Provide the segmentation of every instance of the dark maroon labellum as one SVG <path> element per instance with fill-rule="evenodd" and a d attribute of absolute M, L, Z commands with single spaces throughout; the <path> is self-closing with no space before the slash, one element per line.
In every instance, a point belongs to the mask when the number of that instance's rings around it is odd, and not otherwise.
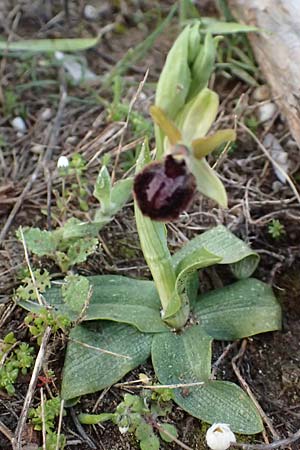
<path fill-rule="evenodd" d="M 162 162 L 153 162 L 146 166 L 141 172 L 136 175 L 134 182 L 134 195 L 139 207 L 143 214 L 154 220 L 161 221 L 169 221 L 177 219 L 181 213 L 185 210 L 192 199 L 196 188 L 196 182 L 194 176 L 189 171 L 184 160 L 177 160 L 172 155 L 168 155 Z"/>

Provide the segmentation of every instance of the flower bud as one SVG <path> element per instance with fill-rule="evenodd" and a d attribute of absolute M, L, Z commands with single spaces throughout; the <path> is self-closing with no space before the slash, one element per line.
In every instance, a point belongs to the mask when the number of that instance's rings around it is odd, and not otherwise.
<path fill-rule="evenodd" d="M 207 431 L 206 436 L 206 440 L 208 447 L 212 450 L 225 450 L 229 449 L 230 443 L 237 442 L 234 433 L 230 429 L 229 424 L 218 423 L 214 423 Z"/>
<path fill-rule="evenodd" d="M 69 161 L 67 157 L 65 156 L 60 156 L 57 162 L 57 168 L 60 169 L 66 169 L 69 165 Z"/>

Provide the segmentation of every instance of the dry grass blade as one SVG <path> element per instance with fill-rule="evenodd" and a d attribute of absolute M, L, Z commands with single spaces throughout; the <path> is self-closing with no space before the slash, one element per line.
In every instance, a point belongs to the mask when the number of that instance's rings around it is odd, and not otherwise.
<path fill-rule="evenodd" d="M 22 450 L 22 436 L 23 430 L 27 419 L 29 408 L 35 391 L 36 383 L 37 385 L 38 376 L 42 366 L 46 352 L 47 344 L 51 334 L 51 327 L 48 326 L 45 331 L 42 340 L 40 348 L 38 353 L 27 392 L 24 402 L 17 428 L 15 432 L 15 436 L 13 440 L 13 450 Z"/>

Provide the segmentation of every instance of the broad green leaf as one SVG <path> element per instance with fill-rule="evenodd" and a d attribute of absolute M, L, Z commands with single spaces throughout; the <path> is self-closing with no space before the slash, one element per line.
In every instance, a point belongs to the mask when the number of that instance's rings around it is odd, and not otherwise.
<path fill-rule="evenodd" d="M 73 311 L 78 314 L 82 311 L 88 299 L 90 288 L 90 284 L 88 278 L 83 276 L 75 275 L 70 275 L 65 278 L 66 284 L 62 285 L 62 290 L 63 300 L 66 304 Z"/>
<path fill-rule="evenodd" d="M 101 204 L 101 209 L 104 211 L 102 212 L 109 211 L 110 207 L 111 199 L 111 180 L 110 175 L 106 166 L 102 166 L 102 167 L 98 175 L 94 189 L 93 195 Z"/>
<path fill-rule="evenodd" d="M 106 217 L 101 221 L 83 222 L 75 218 L 72 218 L 66 221 L 66 222 L 62 228 L 62 235 L 64 240 L 72 239 L 76 239 L 84 237 L 94 237 L 98 236 L 99 232 L 111 219 L 110 217 Z"/>
<path fill-rule="evenodd" d="M 210 167 L 205 158 L 199 160 L 192 156 L 190 156 L 188 161 L 190 169 L 196 179 L 197 189 L 200 193 L 210 198 L 219 204 L 222 208 L 227 208 L 227 194 L 223 184 L 219 178 L 214 170 Z"/>
<path fill-rule="evenodd" d="M 201 25 L 200 32 L 207 33 L 224 35 L 222 34 L 246 33 L 251 32 L 257 32 L 261 30 L 254 26 L 241 24 L 236 22 L 224 22 L 210 18 L 201 18 Z"/>
<path fill-rule="evenodd" d="M 179 334 L 170 331 L 170 332 L 154 336 L 152 344 L 152 360 L 155 372 L 161 384 L 175 384 L 182 383 L 203 382 L 209 379 L 211 371 L 211 345 L 212 339 L 204 330 L 201 326 L 195 325 L 185 330 Z"/>
<path fill-rule="evenodd" d="M 140 449 L 143 450 L 159 450 L 160 448 L 160 444 L 159 439 L 153 432 L 147 439 L 140 441 Z"/>
<path fill-rule="evenodd" d="M 52 232 L 41 230 L 38 228 L 28 228 L 23 229 L 24 238 L 26 243 L 26 245 L 29 251 L 39 256 L 52 255 L 55 253 L 58 242 L 57 235 Z M 18 232 L 17 234 L 18 238 L 19 236 Z"/>
<path fill-rule="evenodd" d="M 242 263 L 242 269 L 239 274 L 241 278 L 247 278 L 253 273 L 257 266 L 259 261 L 259 256 L 246 244 L 227 229 L 226 227 L 220 225 L 199 235 L 188 242 L 177 252 L 173 255 L 172 259 L 177 275 L 184 265 L 184 260 L 186 257 L 190 258 L 193 253 L 204 247 L 208 251 L 222 259 L 218 264 L 234 264 L 236 269 L 240 267 L 237 265 Z"/>
<path fill-rule="evenodd" d="M 191 73 L 192 71 L 192 80 L 190 86 L 188 100 L 192 99 L 198 92 L 207 86 L 210 77 L 214 68 L 216 53 L 216 45 L 210 33 L 206 33 L 204 43 L 195 60 L 192 66 Z"/>
<path fill-rule="evenodd" d="M 53 52 L 57 51 L 66 52 L 72 52 L 84 50 L 90 48 L 94 46 L 99 42 L 99 37 L 95 38 L 84 38 L 62 39 L 46 39 L 26 40 L 22 40 L 14 42 L 0 41 L 0 50 L 6 50 L 14 52 L 16 51 L 27 52 Z"/>
<path fill-rule="evenodd" d="M 63 373 L 62 391 L 61 396 L 66 400 L 82 395 L 95 392 L 110 386 L 121 379 L 124 375 L 139 365 L 145 362 L 150 354 L 152 335 L 141 333 L 133 327 L 127 325 L 110 322 L 101 322 L 97 321 L 75 327 L 70 333 Z"/>
<path fill-rule="evenodd" d="M 239 387 L 229 382 L 215 381 L 210 381 L 211 351 L 211 339 L 206 333 L 201 326 L 197 325 L 186 330 L 181 334 L 168 333 L 154 336 L 152 346 L 152 361 L 156 374 L 161 384 L 178 384 L 205 383 L 202 385 L 181 387 L 174 390 L 175 402 L 191 415 L 209 423 L 219 422 L 228 423 L 233 431 L 248 434 L 254 434 L 262 431 L 262 423 L 259 415 L 253 403 Z"/>
<path fill-rule="evenodd" d="M 206 135 L 215 119 L 217 115 L 219 103 L 218 95 L 210 89 L 204 88 L 199 92 L 197 96 L 185 105 L 179 117 L 176 121 L 182 134 L 183 142 L 189 144 L 195 139 L 201 138 Z"/>
<path fill-rule="evenodd" d="M 155 333 L 169 330 L 162 320 L 160 314 L 161 303 L 153 282 L 145 280 L 138 280 L 116 275 L 99 275 L 85 278 L 90 284 L 92 291 L 92 295 L 86 313 L 85 311 L 84 321 L 101 320 L 107 320 L 129 324 L 134 326 L 143 332 L 148 332 Z M 45 295 L 46 301 L 57 309 L 59 313 L 67 315 L 71 320 L 75 320 L 76 316 L 69 310 L 68 305 L 64 304 L 60 289 L 54 287 L 47 291 Z M 75 292 L 73 302 L 77 301 Z M 81 297 L 80 292 L 78 292 L 78 297 Z M 31 305 L 27 304 L 30 310 Z"/>
<path fill-rule="evenodd" d="M 200 269 L 220 262 L 221 258 L 209 252 L 203 247 L 196 252 L 194 252 L 186 257 L 183 264 L 178 268 L 175 289 L 176 287 L 176 292 L 182 303 L 193 303 L 195 300 L 195 295 L 197 291 L 199 284 L 197 280 L 195 293 L 195 273 L 198 280 L 196 272 Z M 165 314 L 168 318 L 168 309 Z"/>
<path fill-rule="evenodd" d="M 241 434 L 255 434 L 261 432 L 263 428 L 262 422 L 259 414 L 254 404 L 241 388 L 231 382 L 221 381 L 208 381 L 203 386 L 189 387 L 189 394 L 182 390 L 175 390 L 175 402 L 184 410 L 193 416 L 209 423 L 224 423 L 229 424 L 232 431 Z M 191 377 L 176 382 L 189 382 L 190 379 L 196 379 Z"/>
<path fill-rule="evenodd" d="M 215 290 L 199 296 L 198 300 L 194 306 L 193 313 L 200 322 L 207 333 L 215 339 L 224 340 L 232 340 L 254 335 L 260 333 L 276 330 L 281 328 L 281 308 L 273 293 L 272 289 L 266 284 L 258 280 L 249 278 L 249 279 L 239 281 L 233 284 L 220 289 Z"/>
<path fill-rule="evenodd" d="M 161 429 L 160 427 L 159 432 L 161 439 L 168 443 L 173 442 L 175 437 L 176 439 L 178 434 L 176 427 L 173 425 L 168 423 L 164 423 L 162 424 L 161 425 Z M 164 431 L 165 429 L 168 433 L 167 435 Z M 171 437 L 170 436 L 170 435 L 174 437 L 173 438 Z"/>
<path fill-rule="evenodd" d="M 87 257 L 93 253 L 94 253 L 97 247 L 98 243 L 98 239 L 90 237 L 84 237 L 72 243 L 69 243 L 67 252 L 67 256 L 69 259 L 71 266 L 82 262 L 86 261 Z"/>

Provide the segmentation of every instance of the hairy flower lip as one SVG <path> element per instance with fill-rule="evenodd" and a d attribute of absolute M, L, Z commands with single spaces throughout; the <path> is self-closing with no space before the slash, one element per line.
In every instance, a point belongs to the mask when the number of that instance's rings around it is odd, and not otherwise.
<path fill-rule="evenodd" d="M 171 155 L 167 155 L 163 161 L 155 161 L 145 166 L 143 170 L 136 175 L 134 183 L 134 196 L 143 214 L 157 221 L 169 221 L 176 220 L 179 216 L 188 206 L 193 197 L 196 189 L 196 182 L 194 177 L 187 167 L 185 160 L 181 158 L 179 159 L 175 158 Z"/>

